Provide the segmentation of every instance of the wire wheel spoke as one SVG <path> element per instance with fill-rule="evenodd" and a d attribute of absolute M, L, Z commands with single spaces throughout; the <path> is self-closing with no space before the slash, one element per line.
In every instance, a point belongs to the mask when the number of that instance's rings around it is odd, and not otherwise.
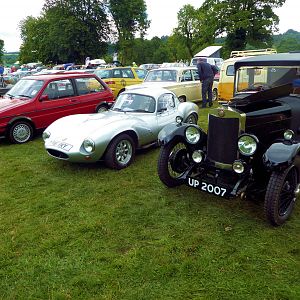
<path fill-rule="evenodd" d="M 25 124 L 18 124 L 13 130 L 13 136 L 16 141 L 21 142 L 26 141 L 30 136 L 30 128 Z"/>
<path fill-rule="evenodd" d="M 182 143 L 178 143 L 180 144 L 175 145 L 171 152 L 169 156 L 168 163 L 168 169 L 169 173 L 172 178 L 179 178 L 184 172 L 187 169 L 188 165 L 186 162 L 186 157 L 185 155 L 180 157 L 179 151 L 184 152 L 180 150 L 186 150 L 186 146 Z M 175 165 L 178 165 L 179 162 L 179 164 L 178 169 L 175 169 Z M 180 167 L 180 171 L 179 169 Z"/>

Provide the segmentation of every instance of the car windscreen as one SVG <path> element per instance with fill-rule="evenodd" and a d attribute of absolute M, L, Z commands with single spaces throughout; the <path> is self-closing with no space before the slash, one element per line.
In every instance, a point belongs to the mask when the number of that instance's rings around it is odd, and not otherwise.
<path fill-rule="evenodd" d="M 236 92 L 255 92 L 269 89 L 284 85 L 293 83 L 294 80 L 300 78 L 300 68 L 297 66 L 264 66 L 262 67 L 258 66 L 253 67 L 243 67 L 239 68 L 236 74 L 236 87 L 235 85 Z"/>
<path fill-rule="evenodd" d="M 177 71 L 175 70 L 161 70 L 157 69 L 159 70 L 149 70 L 144 80 L 144 82 L 150 82 L 163 81 L 167 81 L 176 82 L 177 80 Z"/>
<path fill-rule="evenodd" d="M 155 110 L 155 106 L 156 102 L 154 98 L 148 95 L 144 95 L 131 93 L 121 93 L 116 100 L 114 104 L 112 109 L 113 111 L 134 112 L 149 113 L 153 113 Z"/>
<path fill-rule="evenodd" d="M 102 69 L 100 70 L 96 70 L 94 73 L 99 77 L 102 79 L 111 78 L 112 76 L 112 70 L 106 69 Z"/>
<path fill-rule="evenodd" d="M 32 98 L 39 92 L 42 87 L 44 82 L 43 80 L 23 79 L 19 81 L 8 91 L 7 95 L 11 97 L 18 98 Z"/>

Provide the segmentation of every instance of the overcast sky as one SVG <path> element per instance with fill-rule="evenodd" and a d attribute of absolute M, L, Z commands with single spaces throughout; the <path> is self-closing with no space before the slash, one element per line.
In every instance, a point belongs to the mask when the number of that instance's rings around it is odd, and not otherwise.
<path fill-rule="evenodd" d="M 5 51 L 18 51 L 21 43 L 20 33 L 18 26 L 21 20 L 30 15 L 35 17 L 39 15 L 43 6 L 44 0 L 2 0 L 1 11 L 0 39 L 4 40 Z M 164 35 L 170 35 L 177 24 L 177 12 L 186 4 L 190 4 L 197 8 L 203 3 L 203 0 L 146 0 L 148 17 L 151 21 L 151 25 L 148 31 L 147 38 L 152 38 L 154 35 L 160 37 Z M 293 29 L 300 32 L 299 12 L 300 8 L 300 0 L 286 0 L 286 3 L 279 9 L 275 11 L 280 18 L 279 29 L 279 33 L 284 33 L 289 29 Z"/>

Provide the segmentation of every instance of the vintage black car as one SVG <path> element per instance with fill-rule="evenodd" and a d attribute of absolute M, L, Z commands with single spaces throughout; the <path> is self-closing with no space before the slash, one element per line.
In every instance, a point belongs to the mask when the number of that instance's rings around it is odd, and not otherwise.
<path fill-rule="evenodd" d="M 179 116 L 176 123 L 167 125 L 159 134 L 159 141 L 161 148 L 158 163 L 158 175 L 162 182 L 170 188 L 184 183 L 205 192 L 228 198 L 237 196 L 258 198 L 264 196 L 264 208 L 266 217 L 272 225 L 277 226 L 283 224 L 292 212 L 299 189 L 300 165 L 300 53 L 289 53 L 253 57 L 241 60 L 235 63 L 235 90 L 233 99 L 229 102 L 211 110 L 208 117 L 208 132 L 196 125 L 183 123 Z"/>

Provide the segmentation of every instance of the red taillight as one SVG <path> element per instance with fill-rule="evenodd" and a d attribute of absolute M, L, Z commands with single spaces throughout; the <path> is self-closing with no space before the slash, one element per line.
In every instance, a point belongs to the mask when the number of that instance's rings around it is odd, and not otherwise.
<path fill-rule="evenodd" d="M 115 81 L 105 81 L 106 84 L 115 84 Z"/>

